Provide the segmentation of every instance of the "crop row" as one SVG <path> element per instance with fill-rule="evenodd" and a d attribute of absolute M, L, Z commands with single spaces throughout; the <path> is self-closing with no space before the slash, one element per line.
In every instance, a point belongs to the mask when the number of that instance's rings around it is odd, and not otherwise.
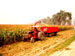
<path fill-rule="evenodd" d="M 72 29 L 72 27 L 59 27 L 59 31 L 67 30 Z"/>
<path fill-rule="evenodd" d="M 0 30 L 0 46 L 4 44 L 9 44 L 14 42 L 21 41 L 23 37 L 26 30 L 18 29 L 15 31 L 9 31 L 6 29 L 2 29 L 4 30 Z"/>

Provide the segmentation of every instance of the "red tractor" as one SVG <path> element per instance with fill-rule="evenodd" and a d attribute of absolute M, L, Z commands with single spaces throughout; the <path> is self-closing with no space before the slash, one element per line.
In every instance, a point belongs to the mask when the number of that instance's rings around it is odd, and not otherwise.
<path fill-rule="evenodd" d="M 26 39 L 28 39 L 29 38 L 31 42 L 35 42 L 36 38 L 37 39 L 43 40 L 45 36 L 49 36 L 47 37 L 51 36 L 56 35 L 59 30 L 58 27 L 40 27 L 39 26 L 40 30 L 37 30 L 37 26 L 35 25 L 39 22 L 36 22 L 34 25 L 32 30 L 31 31 L 27 31 L 24 36 L 23 40 Z"/>

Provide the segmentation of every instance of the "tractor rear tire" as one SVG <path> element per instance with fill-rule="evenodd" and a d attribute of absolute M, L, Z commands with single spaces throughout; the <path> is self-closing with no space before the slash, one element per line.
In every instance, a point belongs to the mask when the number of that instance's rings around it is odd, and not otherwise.
<path fill-rule="evenodd" d="M 30 42 L 34 43 L 35 41 L 34 37 L 31 37 L 30 40 Z"/>
<path fill-rule="evenodd" d="M 44 40 L 44 36 L 45 38 L 44 33 L 45 32 L 39 32 L 38 35 L 38 39 L 43 40 Z"/>

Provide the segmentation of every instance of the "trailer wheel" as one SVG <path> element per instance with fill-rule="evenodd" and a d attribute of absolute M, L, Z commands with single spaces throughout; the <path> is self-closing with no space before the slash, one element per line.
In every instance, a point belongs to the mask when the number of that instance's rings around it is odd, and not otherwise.
<path fill-rule="evenodd" d="M 43 40 L 44 40 L 44 32 L 39 32 L 38 35 L 38 39 Z"/>
<path fill-rule="evenodd" d="M 57 31 L 56 33 L 55 31 L 53 36 L 56 36 L 57 35 Z"/>
<path fill-rule="evenodd" d="M 30 42 L 34 43 L 35 41 L 34 37 L 31 37 L 30 40 Z"/>
<path fill-rule="evenodd" d="M 48 37 L 51 37 L 52 35 L 52 33 L 48 34 Z"/>

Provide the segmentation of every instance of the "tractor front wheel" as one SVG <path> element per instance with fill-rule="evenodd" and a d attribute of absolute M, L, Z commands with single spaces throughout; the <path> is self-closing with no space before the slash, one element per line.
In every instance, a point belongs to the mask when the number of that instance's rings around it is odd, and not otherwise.
<path fill-rule="evenodd" d="M 25 37 L 24 38 L 23 36 L 22 41 L 25 41 Z"/>
<path fill-rule="evenodd" d="M 31 37 L 30 40 L 30 42 L 34 43 L 35 41 L 34 37 Z"/>

